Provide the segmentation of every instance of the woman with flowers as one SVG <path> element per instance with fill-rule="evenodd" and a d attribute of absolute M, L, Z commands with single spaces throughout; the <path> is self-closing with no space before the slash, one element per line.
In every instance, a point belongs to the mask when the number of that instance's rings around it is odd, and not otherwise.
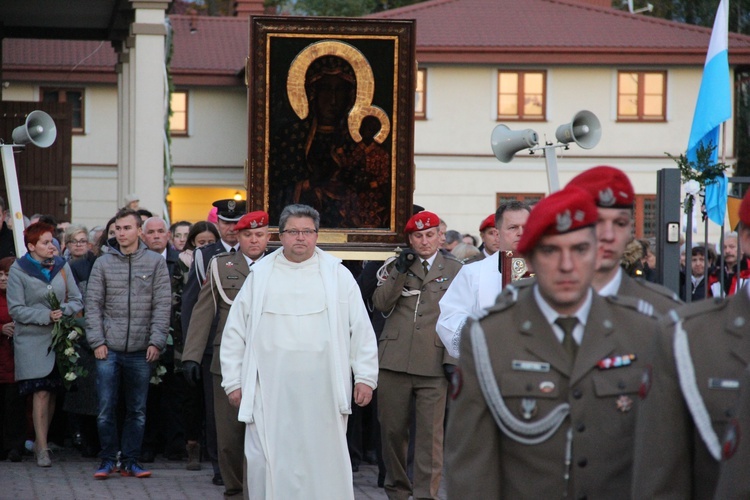
<path fill-rule="evenodd" d="M 83 308 L 82 298 L 69 267 L 62 258 L 54 255 L 55 248 L 53 243 L 54 227 L 41 221 L 29 226 L 24 233 L 24 240 L 28 253 L 11 265 L 7 290 L 7 301 L 10 314 L 15 322 L 14 343 L 15 375 L 22 396 L 32 395 L 32 413 L 35 436 L 35 451 L 38 467 L 49 467 L 51 463 L 47 440 L 48 429 L 55 410 L 55 392 L 60 390 L 65 382 L 56 368 L 56 350 L 52 349 L 53 333 L 60 337 L 60 329 L 55 326 L 64 316 L 71 317 Z M 63 377 L 68 381 L 77 376 L 76 371 L 67 371 Z M 68 367 L 71 363 L 70 359 L 60 359 Z M 70 335 L 77 337 L 81 335 L 73 330 Z M 73 351 L 71 358 L 76 358 Z"/>

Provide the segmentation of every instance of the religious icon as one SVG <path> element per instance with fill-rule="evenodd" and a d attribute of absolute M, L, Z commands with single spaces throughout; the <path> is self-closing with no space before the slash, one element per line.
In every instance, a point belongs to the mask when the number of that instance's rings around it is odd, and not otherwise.
<path fill-rule="evenodd" d="M 413 183 L 413 139 L 414 61 L 413 22 L 253 16 L 248 74 L 250 93 L 250 125 L 248 188 L 251 208 L 268 210 L 272 223 L 277 222 L 283 207 L 291 203 L 302 203 L 315 207 L 321 213 L 321 242 L 383 244 L 403 242 L 402 229 L 411 214 Z"/>

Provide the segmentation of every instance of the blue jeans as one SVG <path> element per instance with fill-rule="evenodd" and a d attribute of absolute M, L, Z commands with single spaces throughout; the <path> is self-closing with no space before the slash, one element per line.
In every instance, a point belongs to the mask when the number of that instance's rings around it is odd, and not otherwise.
<path fill-rule="evenodd" d="M 118 450 L 121 451 L 121 460 L 124 466 L 136 461 L 140 455 L 146 419 L 146 405 L 152 366 L 146 360 L 146 350 L 128 353 L 109 350 L 106 360 L 96 360 L 97 379 L 96 383 L 99 406 L 97 421 L 98 430 L 101 446 L 100 458 L 115 461 Z M 119 389 L 122 385 L 124 390 L 126 413 L 122 433 L 121 447 L 118 439 L 117 418 L 116 413 L 118 402 Z"/>

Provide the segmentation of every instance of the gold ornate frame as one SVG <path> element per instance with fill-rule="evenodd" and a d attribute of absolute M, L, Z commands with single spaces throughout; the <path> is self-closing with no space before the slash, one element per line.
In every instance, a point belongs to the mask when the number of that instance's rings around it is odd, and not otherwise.
<path fill-rule="evenodd" d="M 352 227 L 349 220 L 345 226 L 329 227 L 322 220 L 319 243 L 332 249 L 385 249 L 404 242 L 403 228 L 411 215 L 414 178 L 413 150 L 415 69 L 415 26 L 413 21 L 394 21 L 330 18 L 252 16 L 250 22 L 250 54 L 247 61 L 246 74 L 249 90 L 249 128 L 247 182 L 248 200 L 251 210 L 269 210 L 272 222 L 278 222 L 278 207 L 289 202 L 279 194 L 279 180 L 270 169 L 283 164 L 278 155 L 280 141 L 287 141 L 289 130 L 298 131 L 311 112 L 305 85 L 308 68 L 318 59 L 325 56 L 334 56 L 348 62 L 355 76 L 355 95 L 346 117 L 349 143 L 354 147 L 363 144 L 359 126 L 367 116 L 375 117 L 381 126 L 371 139 L 386 154 L 390 179 L 388 186 L 387 215 L 378 217 L 378 228 L 368 224 L 366 212 L 358 213 L 355 221 L 365 221 L 362 227 Z M 362 193 L 361 189 L 345 185 L 355 197 Z M 310 168 L 305 156 L 306 169 Z"/>

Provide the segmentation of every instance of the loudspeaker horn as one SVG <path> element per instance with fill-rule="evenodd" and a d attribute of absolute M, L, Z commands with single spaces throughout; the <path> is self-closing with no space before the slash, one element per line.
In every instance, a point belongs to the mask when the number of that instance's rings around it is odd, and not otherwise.
<path fill-rule="evenodd" d="M 493 152 L 497 159 L 503 163 L 507 163 L 511 161 L 515 153 L 523 149 L 533 147 L 538 144 L 538 136 L 536 132 L 530 129 L 518 131 L 511 131 L 506 125 L 500 124 L 494 128 L 491 137 L 491 144 Z"/>
<path fill-rule="evenodd" d="M 559 142 L 566 144 L 574 142 L 583 149 L 591 149 L 597 145 L 601 137 L 601 125 L 596 115 L 591 112 L 586 110 L 582 110 L 575 114 L 571 122 L 558 127 L 555 135 Z"/>
<path fill-rule="evenodd" d="M 54 121 L 49 114 L 39 110 L 34 110 L 27 117 L 24 125 L 19 126 L 14 129 L 12 135 L 13 143 L 19 145 L 24 145 L 31 143 L 41 148 L 46 148 L 53 144 L 56 138 L 56 127 Z"/>

